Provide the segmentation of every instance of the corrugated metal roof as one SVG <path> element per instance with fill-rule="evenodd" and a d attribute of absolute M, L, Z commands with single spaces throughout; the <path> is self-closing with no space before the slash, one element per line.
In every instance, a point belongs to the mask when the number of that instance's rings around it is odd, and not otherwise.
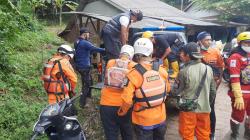
<path fill-rule="evenodd" d="M 169 22 L 164 21 L 164 24 L 162 20 L 155 19 L 149 18 L 144 18 L 143 20 L 132 24 L 131 25 L 130 27 L 135 28 L 151 27 L 159 27 L 163 25 L 164 26 L 175 26 L 177 25 Z"/>
<path fill-rule="evenodd" d="M 104 21 L 108 21 L 112 16 L 116 15 L 120 12 L 125 12 L 129 10 L 130 9 L 138 9 L 142 11 L 145 17 L 149 17 L 148 18 L 144 18 L 142 21 L 132 24 L 132 27 L 138 28 L 148 26 L 160 26 L 162 23 L 162 21 L 164 18 L 166 25 L 174 25 L 178 24 L 185 25 L 208 26 L 220 26 L 217 24 L 203 21 L 199 19 L 195 19 L 194 17 L 190 17 L 189 15 L 182 11 L 165 3 L 158 0 L 104 0 L 106 1 L 99 0 L 101 1 L 96 1 L 88 4 L 85 8 L 83 12 L 78 12 L 78 14 L 81 14 L 86 15 L 100 19 Z M 118 9 L 113 9 L 116 8 Z"/>
<path fill-rule="evenodd" d="M 172 23 L 166 22 L 162 23 L 164 22 L 161 20 L 150 18 L 144 18 L 143 21 L 141 21 L 131 24 L 131 26 L 129 27 L 135 28 L 152 27 L 160 27 L 161 25 L 168 26 L 175 26 L 177 25 Z M 88 16 L 94 18 L 99 19 L 106 22 L 110 20 L 111 18 L 111 17 L 98 14 L 94 13 L 80 12 L 63 12 L 63 14 L 77 14 L 85 16 Z"/>
<path fill-rule="evenodd" d="M 199 19 L 196 19 L 190 15 L 189 15 L 182 11 L 163 2 L 158 0 L 104 0 L 107 2 L 111 4 L 121 10 L 126 11 L 130 9 L 138 9 L 142 11 L 144 15 L 144 16 L 157 18 L 160 19 L 164 18 L 167 21 L 179 24 L 185 25 L 189 25 L 208 26 L 220 26 L 217 24 L 203 21 Z"/>
<path fill-rule="evenodd" d="M 110 20 L 111 18 L 111 17 L 98 14 L 94 13 L 82 12 L 77 12 L 73 11 L 75 12 L 61 12 L 64 14 L 77 14 L 85 16 L 88 16 L 94 18 L 99 19 L 106 22 Z"/>

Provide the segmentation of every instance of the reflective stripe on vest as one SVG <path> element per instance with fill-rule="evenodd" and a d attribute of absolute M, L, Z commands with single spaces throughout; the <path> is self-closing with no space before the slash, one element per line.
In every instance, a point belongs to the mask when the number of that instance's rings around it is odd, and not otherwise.
<path fill-rule="evenodd" d="M 232 74 L 234 75 L 230 75 L 230 78 L 237 78 L 241 76 L 237 74 Z"/>
<path fill-rule="evenodd" d="M 250 92 L 249 90 L 241 90 L 243 94 L 249 94 Z"/>
<path fill-rule="evenodd" d="M 141 111 L 145 109 L 152 108 L 160 105 L 165 101 L 166 97 L 166 85 L 164 81 L 161 77 L 158 71 L 152 70 L 150 70 L 146 71 L 140 64 L 137 64 L 135 68 L 143 77 L 143 82 L 140 88 L 135 90 L 135 104 L 139 104 L 141 107 L 141 109 L 137 110 L 135 110 L 136 112 Z M 145 71 L 144 72 L 140 72 L 140 69 L 144 69 Z M 138 67 L 140 67 L 138 70 L 137 66 Z"/>

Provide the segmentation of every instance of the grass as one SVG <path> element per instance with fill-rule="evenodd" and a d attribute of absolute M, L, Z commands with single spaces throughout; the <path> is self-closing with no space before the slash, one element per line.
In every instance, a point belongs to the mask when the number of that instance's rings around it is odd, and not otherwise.
<path fill-rule="evenodd" d="M 40 79 L 44 62 L 55 52 L 58 46 L 65 42 L 57 37 L 57 32 L 63 27 L 51 26 L 43 30 L 35 32 L 30 31 L 24 32 L 16 36 L 15 38 L 4 43 L 5 47 L 11 49 L 8 53 L 8 64 L 11 69 L 4 71 L 0 71 L 0 108 L 1 106 L 0 115 L 0 140 L 26 140 L 31 138 L 33 126 L 38 118 L 40 111 L 47 105 L 47 96 L 42 86 Z M 88 139 L 89 140 L 100 140 L 104 139 L 104 136 L 99 114 L 99 106 L 100 90 L 94 90 L 92 99 L 89 106 L 84 109 L 77 108 L 79 113 L 78 118 L 82 125 Z M 80 84 L 80 76 L 79 76 L 76 92 L 79 93 L 81 85 Z M 40 140 L 47 140 L 46 136 L 39 137 Z M 78 100 L 75 106 L 79 106 Z"/>
<path fill-rule="evenodd" d="M 9 40 L 3 45 L 10 46 L 13 50 L 9 51 L 8 60 L 8 64 L 11 65 L 11 70 L 4 72 L 0 72 L 0 108 L 1 106 L 0 115 L 0 139 L 9 140 L 18 140 L 16 139 L 24 140 L 29 139 L 32 133 L 32 129 L 34 124 L 37 119 L 39 114 L 43 107 L 45 107 L 47 103 L 47 98 L 42 86 L 41 82 L 39 78 L 40 77 L 43 63 L 43 59 L 44 60 L 50 56 L 56 47 L 52 47 L 51 49 L 46 49 L 46 45 L 50 44 L 50 46 L 55 46 L 63 42 L 53 34 L 45 32 L 41 30 L 42 31 L 34 32 L 29 31 L 19 34 L 14 40 Z"/>

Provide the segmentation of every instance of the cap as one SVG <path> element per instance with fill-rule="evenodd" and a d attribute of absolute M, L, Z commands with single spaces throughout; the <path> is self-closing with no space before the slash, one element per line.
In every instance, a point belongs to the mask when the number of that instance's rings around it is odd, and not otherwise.
<path fill-rule="evenodd" d="M 211 34 L 205 31 L 201 32 L 197 35 L 197 40 L 200 41 L 198 40 L 202 40 L 207 36 L 211 36 Z"/>
<path fill-rule="evenodd" d="M 130 13 L 134 16 L 136 17 L 137 21 L 141 21 L 143 19 L 143 15 L 142 11 L 138 10 L 130 10 Z"/>
<path fill-rule="evenodd" d="M 86 28 L 84 27 L 80 29 L 80 35 L 82 35 L 84 33 L 90 33 L 90 31 Z"/>
<path fill-rule="evenodd" d="M 198 59 L 203 58 L 202 53 L 201 55 L 200 47 L 197 43 L 193 42 L 191 42 L 189 43 L 185 45 L 184 44 L 183 50 L 184 52 L 192 56 L 193 56 L 193 57 Z"/>

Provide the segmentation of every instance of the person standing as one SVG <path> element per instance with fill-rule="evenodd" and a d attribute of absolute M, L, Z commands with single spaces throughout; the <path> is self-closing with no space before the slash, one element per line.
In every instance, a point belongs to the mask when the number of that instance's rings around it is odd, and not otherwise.
<path fill-rule="evenodd" d="M 118 112 L 118 116 L 123 116 L 127 114 L 128 110 L 132 107 L 132 122 L 134 126 L 137 140 L 164 140 L 166 129 L 166 114 L 165 103 L 167 92 L 171 91 L 170 90 L 170 86 L 168 80 L 168 75 L 166 71 L 157 63 L 152 62 L 153 44 L 149 39 L 145 38 L 140 38 L 134 43 L 135 55 L 133 59 L 138 63 L 127 75 L 128 81 L 121 96 L 122 100 L 122 104 Z"/>
<path fill-rule="evenodd" d="M 120 51 L 122 46 L 126 44 L 127 44 L 129 33 L 129 28 L 130 24 L 135 22 L 140 21 L 143 19 L 143 15 L 141 11 L 139 10 L 130 10 L 130 11 L 126 13 L 122 13 L 113 17 L 112 18 L 111 20 L 107 22 L 105 26 L 102 29 L 102 36 L 101 34 L 104 44 L 104 46 L 106 50 L 106 58 L 107 60 L 120 58 L 119 57 Z"/>
<path fill-rule="evenodd" d="M 183 103 L 187 103 L 187 109 L 180 109 L 179 120 L 179 132 L 183 140 L 193 140 L 195 135 L 198 140 L 209 140 L 210 130 L 210 113 L 211 109 L 210 107 L 210 103 L 215 96 L 216 92 L 216 88 L 215 83 L 213 77 L 213 72 L 211 68 L 204 64 L 200 60 L 203 56 L 201 55 L 200 48 L 194 41 L 185 45 L 181 51 L 180 56 L 181 61 L 185 63 L 185 67 L 181 70 L 177 78 L 179 84 L 179 88 L 177 90 L 177 94 L 181 95 L 181 100 Z"/>
<path fill-rule="evenodd" d="M 117 112 L 122 103 L 121 95 L 123 91 L 124 85 L 125 84 L 127 79 L 126 76 L 127 72 L 131 69 L 132 69 L 135 64 L 132 60 L 134 53 L 134 49 L 132 46 L 128 45 L 124 45 L 121 49 L 120 56 L 118 59 L 113 59 L 109 60 L 107 64 L 104 84 L 104 88 L 101 90 L 100 109 L 100 114 L 105 134 L 106 139 L 109 140 L 117 140 L 119 135 L 119 131 L 120 131 L 122 139 L 125 140 L 132 140 L 133 138 L 132 132 L 131 117 L 131 113 L 126 114 L 128 115 L 122 116 L 118 116 Z"/>
<path fill-rule="evenodd" d="M 230 76 L 230 91 L 229 89 L 228 94 L 231 98 L 232 106 L 232 111 L 230 123 L 232 132 L 231 135 L 231 139 L 234 140 L 239 140 L 239 130 L 240 124 L 244 121 L 245 115 L 246 113 L 245 127 L 245 131 L 244 135 L 246 139 L 250 139 L 250 32 L 241 32 L 237 37 L 238 46 L 236 48 L 231 54 L 227 61 L 228 69 Z"/>
<path fill-rule="evenodd" d="M 88 29 L 86 28 L 81 28 L 80 31 L 80 35 L 74 45 L 75 49 L 75 55 L 74 59 L 76 70 L 80 73 L 81 77 L 82 84 L 80 100 L 80 106 L 83 108 L 85 106 L 86 102 L 86 98 L 89 97 L 90 99 L 91 95 L 90 87 L 92 79 L 91 81 L 90 69 L 91 67 L 90 61 L 91 53 L 95 52 L 104 53 L 105 51 L 104 49 L 95 47 L 89 40 L 89 35 L 90 33 Z"/>
<path fill-rule="evenodd" d="M 68 45 L 63 44 L 57 49 L 57 53 L 53 55 L 53 57 L 44 65 L 43 74 L 41 77 L 44 83 L 43 85 L 45 89 L 45 90 L 48 94 L 48 100 L 49 104 L 53 104 L 60 101 L 65 98 L 68 98 L 74 96 L 74 91 L 76 86 L 77 80 L 77 76 L 73 68 L 70 63 L 70 60 L 73 58 L 74 54 L 74 50 Z"/>
<path fill-rule="evenodd" d="M 214 79 L 216 82 L 216 88 L 217 90 L 222 80 L 222 77 L 224 65 L 224 61 L 219 50 L 215 48 L 210 47 L 212 42 L 212 38 L 210 34 L 208 32 L 204 31 L 202 32 L 200 32 L 197 36 L 198 43 L 201 48 L 201 52 L 203 56 L 202 61 L 203 63 L 208 65 L 212 68 L 214 77 Z M 216 117 L 215 108 L 215 100 L 211 105 L 210 122 L 211 120 L 211 134 L 210 136 L 211 140 L 214 140 L 215 138 Z"/>

